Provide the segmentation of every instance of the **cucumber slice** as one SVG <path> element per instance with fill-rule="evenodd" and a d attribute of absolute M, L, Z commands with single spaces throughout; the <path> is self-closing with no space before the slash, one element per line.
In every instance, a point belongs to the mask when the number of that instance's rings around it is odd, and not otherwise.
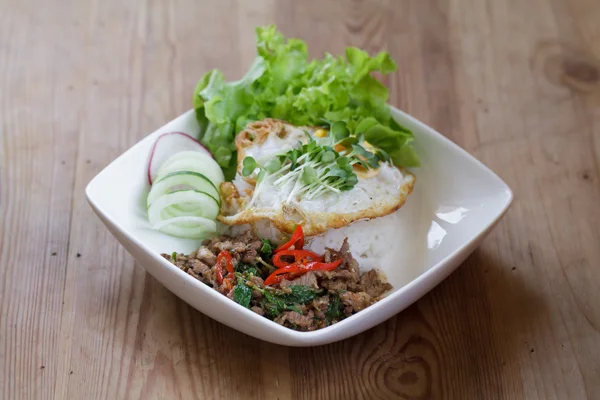
<path fill-rule="evenodd" d="M 150 224 L 155 227 L 163 220 L 162 215 L 164 210 L 171 206 L 189 203 L 198 205 L 199 211 L 192 217 L 202 217 L 211 220 L 215 220 L 219 212 L 219 204 L 213 197 L 203 192 L 192 190 L 183 190 L 165 194 L 157 198 L 148 209 L 148 215 Z M 180 214 L 174 216 L 184 216 Z"/>
<path fill-rule="evenodd" d="M 220 199 L 219 192 L 211 180 L 201 173 L 190 171 L 178 171 L 176 172 L 172 172 L 155 182 L 151 189 L 147 199 L 147 206 L 150 207 L 155 200 L 161 196 L 175 190 L 172 189 L 179 187 L 189 187 L 190 189 L 206 193 L 215 199 L 220 204 Z"/>
<path fill-rule="evenodd" d="M 182 217 L 177 217 L 161 221 L 153 227 L 164 233 L 177 237 L 193 239 L 205 239 L 215 234 L 217 230 L 216 222 L 202 217 L 186 216 Z"/>
<path fill-rule="evenodd" d="M 195 151 L 184 151 L 175 154 L 165 161 L 162 166 L 158 169 L 156 180 L 159 180 L 171 173 L 183 171 L 192 171 L 206 176 L 213 184 L 217 189 L 224 180 L 224 176 L 220 167 L 216 161 L 209 156 L 203 153 Z"/>
<path fill-rule="evenodd" d="M 197 204 L 183 203 L 184 204 L 179 204 L 168 207 L 167 210 L 172 209 L 176 212 L 180 212 L 185 213 L 183 212 L 192 213 L 189 215 L 193 215 L 197 211 L 199 207 Z"/>
<path fill-rule="evenodd" d="M 179 152 L 192 150 L 204 153 L 212 157 L 209 151 L 199 142 L 194 137 L 182 132 L 169 132 L 160 135 L 154 144 L 151 151 L 147 170 L 148 180 L 151 186 L 155 181 L 157 172 L 166 159 Z"/>
<path fill-rule="evenodd" d="M 162 219 L 167 219 L 175 217 L 186 216 L 198 216 L 202 217 L 204 212 L 204 208 L 200 205 L 193 203 L 184 203 L 170 206 L 163 209 L 160 214 Z"/>

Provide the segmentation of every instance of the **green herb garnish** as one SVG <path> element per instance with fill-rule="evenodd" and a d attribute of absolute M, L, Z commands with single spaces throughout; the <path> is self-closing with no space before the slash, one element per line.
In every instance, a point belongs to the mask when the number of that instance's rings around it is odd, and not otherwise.
<path fill-rule="evenodd" d="M 271 243 L 268 239 L 262 239 L 260 240 L 264 243 L 259 251 L 260 256 L 264 259 L 268 259 L 272 256 L 273 252 L 273 247 Z"/>
<path fill-rule="evenodd" d="M 315 298 L 317 294 L 316 290 L 307 286 L 303 285 L 291 285 L 287 288 L 291 289 L 291 293 L 287 294 L 281 295 L 281 297 L 285 303 L 301 304 L 305 304 L 311 301 Z"/>
<path fill-rule="evenodd" d="M 237 284 L 233 290 L 234 291 L 233 300 L 239 304 L 247 308 L 249 307 L 252 293 L 252 289 L 246 285 L 244 279 L 238 276 Z"/>
<path fill-rule="evenodd" d="M 261 302 L 262 307 L 270 318 L 274 318 L 280 314 L 286 309 L 286 305 L 283 300 L 271 292 L 267 290 L 262 290 L 263 298 Z"/>
<path fill-rule="evenodd" d="M 307 286 L 299 285 L 293 285 L 288 287 L 292 292 L 285 294 L 275 294 L 269 290 L 256 288 L 255 289 L 260 291 L 263 295 L 263 298 L 261 302 L 262 307 L 270 318 L 274 318 L 284 311 L 289 310 L 301 313 L 300 309 L 297 307 L 312 301 L 317 296 L 317 292 L 313 289 Z"/>
<path fill-rule="evenodd" d="M 243 169 L 242 170 L 242 175 L 247 176 L 254 172 L 255 168 L 256 170 L 257 164 L 253 157 L 245 157 L 242 164 Z"/>
<path fill-rule="evenodd" d="M 344 315 L 342 311 L 343 305 L 340 301 L 339 295 L 331 295 L 330 301 L 327 309 L 325 313 L 326 321 L 330 324 L 335 320 L 341 320 Z"/>
<path fill-rule="evenodd" d="M 376 152 L 372 152 L 359 145 L 355 137 L 345 137 L 340 133 L 341 139 L 336 142 L 333 134 L 329 137 L 320 139 L 319 143 L 309 135 L 307 143 L 299 147 L 280 154 L 276 155 L 263 166 L 250 156 L 244 158 L 242 163 L 243 167 L 242 176 L 248 176 L 258 170 L 258 177 L 252 202 L 246 207 L 251 207 L 260 192 L 261 182 L 267 179 L 275 186 L 280 187 L 291 184 L 292 189 L 287 200 L 289 202 L 296 197 L 304 197 L 310 200 L 318 196 L 329 192 L 340 193 L 351 189 L 358 183 L 358 179 L 353 169 L 353 165 L 359 165 L 366 170 L 379 168 L 379 163 L 383 158 Z M 339 153 L 332 149 L 343 142 L 348 149 Z M 336 122 L 337 130 L 341 132 L 346 132 L 342 122 Z"/>
<path fill-rule="evenodd" d="M 240 262 L 235 266 L 235 272 L 243 273 L 246 272 L 250 273 L 255 270 L 254 274 L 257 275 L 256 270 L 256 268 L 252 265 Z"/>

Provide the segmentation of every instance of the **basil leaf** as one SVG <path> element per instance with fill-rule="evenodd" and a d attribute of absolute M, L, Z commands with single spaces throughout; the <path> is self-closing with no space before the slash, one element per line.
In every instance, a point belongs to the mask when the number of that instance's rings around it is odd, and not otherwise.
<path fill-rule="evenodd" d="M 312 300 L 316 297 L 316 293 L 315 289 L 302 285 L 291 285 L 288 287 L 291 291 L 291 293 L 280 296 L 284 302 L 288 304 L 304 304 Z"/>
<path fill-rule="evenodd" d="M 262 239 L 260 240 L 264 243 L 259 251 L 260 256 L 264 259 L 268 259 L 272 256 L 273 250 L 273 248 L 271 242 L 267 239 Z"/>
<path fill-rule="evenodd" d="M 244 307 L 249 308 L 252 293 L 252 289 L 250 287 L 246 286 L 242 279 L 238 279 L 238 283 L 233 290 L 234 290 L 233 300 Z"/>
<path fill-rule="evenodd" d="M 342 311 L 342 304 L 340 300 L 338 295 L 331 295 L 327 310 L 325 312 L 326 321 L 330 324 L 335 320 L 341 320 L 344 315 Z"/>

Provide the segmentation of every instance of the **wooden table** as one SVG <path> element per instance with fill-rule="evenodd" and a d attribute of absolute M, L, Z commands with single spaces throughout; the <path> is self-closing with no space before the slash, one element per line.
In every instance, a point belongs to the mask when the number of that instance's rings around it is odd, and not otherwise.
<path fill-rule="evenodd" d="M 600 393 L 600 3 L 596 0 L 503 0 L 243 1 L 0 0 L 0 399 L 92 399 L 311 398 L 598 399 Z M 254 57 L 254 26 L 274 22 L 287 34 L 304 38 L 315 56 L 327 50 L 339 55 L 347 45 L 358 45 L 372 52 L 387 48 L 401 67 L 386 82 L 391 88 L 391 102 L 441 131 L 492 168 L 513 188 L 517 198 L 507 215 L 482 246 L 453 275 L 410 308 L 377 327 L 341 343 L 303 349 L 271 345 L 236 332 L 200 314 L 164 288 L 138 266 L 96 218 L 84 198 L 84 186 L 110 161 L 150 132 L 191 107 L 191 93 L 198 78 L 210 68 L 221 68 L 229 78 L 239 78 Z"/>

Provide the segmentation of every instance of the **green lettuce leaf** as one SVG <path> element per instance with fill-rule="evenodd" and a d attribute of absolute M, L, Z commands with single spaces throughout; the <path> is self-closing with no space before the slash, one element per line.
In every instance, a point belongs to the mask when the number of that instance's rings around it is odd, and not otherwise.
<path fill-rule="evenodd" d="M 387 106 L 388 89 L 371 74 L 375 72 L 386 74 L 396 71 L 397 65 L 387 52 L 381 52 L 374 57 L 362 50 L 354 47 L 346 48 L 345 57 L 326 53 L 321 59 L 309 60 L 306 43 L 297 39 L 287 39 L 273 25 L 257 28 L 257 57 L 245 76 L 238 81 L 228 82 L 220 71 L 214 70 L 204 75 L 198 83 L 194 92 L 193 104 L 200 127 L 200 141 L 207 146 L 223 169 L 228 180 L 235 176 L 236 159 L 234 138 L 250 122 L 268 117 L 281 119 L 295 125 L 330 125 L 342 122 L 351 135 L 364 135 L 365 139 L 385 152 L 396 165 L 410 167 L 419 165 L 418 155 L 412 146 L 413 136 L 411 132 L 394 121 Z"/>
<path fill-rule="evenodd" d="M 251 68 L 241 80 L 233 82 L 227 82 L 221 71 L 213 70 L 204 75 L 196 87 L 194 94 L 193 103 L 201 130 L 200 141 L 208 147 L 221 167 L 226 171 L 236 161 L 234 139 L 236 134 L 253 118 L 249 118 L 249 114 L 252 110 L 254 94 L 252 88 L 253 84 L 263 75 L 266 69 L 266 63 L 261 57 L 257 57 Z"/>

